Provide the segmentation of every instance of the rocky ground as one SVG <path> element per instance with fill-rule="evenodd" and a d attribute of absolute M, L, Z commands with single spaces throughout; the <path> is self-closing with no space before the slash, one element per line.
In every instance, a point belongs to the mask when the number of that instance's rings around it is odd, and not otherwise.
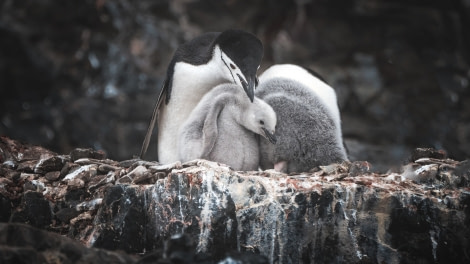
<path fill-rule="evenodd" d="M 413 152 L 408 163 L 399 172 L 385 174 L 374 172 L 367 161 L 349 162 L 316 168 L 308 173 L 286 175 L 272 171 L 237 172 L 224 165 L 202 160 L 164 165 L 142 160 L 115 161 L 107 158 L 103 152 L 90 149 L 75 149 L 69 154 L 59 155 L 42 147 L 24 144 L 6 137 L 0 137 L 0 263 L 97 263 L 105 261 L 119 263 L 235 263 L 297 263 L 465 263 L 470 261 L 470 162 L 448 159 L 445 152 L 419 148 Z"/>

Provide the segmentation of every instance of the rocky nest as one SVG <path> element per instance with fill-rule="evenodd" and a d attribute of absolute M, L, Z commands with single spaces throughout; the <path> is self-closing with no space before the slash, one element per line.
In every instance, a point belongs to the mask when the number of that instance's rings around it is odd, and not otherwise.
<path fill-rule="evenodd" d="M 371 165 L 363 160 L 314 168 L 311 172 L 287 175 L 270 170 L 245 172 L 234 171 L 225 165 L 202 160 L 187 163 L 161 164 L 137 159 L 118 161 L 107 159 L 105 153 L 89 149 L 76 149 L 67 155 L 59 155 L 41 147 L 28 145 L 5 137 L 0 137 L 0 249 L 0 261 L 24 263 L 96 263 L 105 261 L 119 263 L 327 263 L 335 262 L 356 263 L 406 263 L 410 262 L 429 263 L 470 263 L 470 162 L 448 159 L 443 152 L 430 149 L 416 149 L 411 156 L 412 161 L 404 165 L 401 171 L 382 174 L 370 170 Z"/>

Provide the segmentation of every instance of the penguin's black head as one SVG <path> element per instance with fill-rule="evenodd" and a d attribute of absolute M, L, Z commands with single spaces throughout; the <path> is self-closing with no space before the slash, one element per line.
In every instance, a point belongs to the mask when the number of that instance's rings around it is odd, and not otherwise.
<path fill-rule="evenodd" d="M 263 56 L 263 46 L 260 40 L 252 34 L 241 30 L 226 30 L 219 35 L 215 42 L 215 44 L 219 46 L 222 52 L 221 58 L 225 66 L 229 71 L 234 82 L 241 85 L 252 102 L 254 97 L 254 90 L 258 82 L 256 74 Z"/>

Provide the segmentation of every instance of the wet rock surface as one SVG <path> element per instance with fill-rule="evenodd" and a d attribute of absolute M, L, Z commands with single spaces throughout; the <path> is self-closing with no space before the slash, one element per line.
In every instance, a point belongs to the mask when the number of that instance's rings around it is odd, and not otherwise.
<path fill-rule="evenodd" d="M 53 259 L 71 260 L 88 259 L 98 262 L 107 259 L 119 259 L 120 263 L 230 263 L 236 260 L 248 263 L 469 263 L 470 241 L 470 162 L 448 159 L 442 152 L 429 149 L 418 149 L 410 156 L 417 159 L 405 165 L 401 171 L 384 174 L 372 171 L 370 163 L 363 161 L 349 162 L 318 167 L 307 173 L 289 175 L 272 171 L 237 172 L 224 165 L 203 160 L 165 165 L 141 160 L 114 161 L 94 154 L 93 150 L 73 161 L 69 155 L 59 155 L 40 147 L 22 144 L 8 138 L 0 137 L 0 222 L 0 250 L 3 260 L 17 260 L 24 264 L 31 260 L 53 263 Z M 40 164 L 41 170 L 33 171 Z M 19 166 L 26 162 L 31 166 Z"/>

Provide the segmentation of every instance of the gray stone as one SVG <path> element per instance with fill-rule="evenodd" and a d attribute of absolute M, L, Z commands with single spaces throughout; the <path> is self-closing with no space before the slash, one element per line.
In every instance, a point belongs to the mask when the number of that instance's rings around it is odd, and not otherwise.
<path fill-rule="evenodd" d="M 79 159 L 86 158 L 98 159 L 99 160 L 105 159 L 106 155 L 103 151 L 97 151 L 92 149 L 76 148 L 70 152 L 70 157 L 72 161 L 75 161 Z"/>
<path fill-rule="evenodd" d="M 34 171 L 35 173 L 44 174 L 48 172 L 55 171 L 59 171 L 61 170 L 65 163 L 65 159 L 62 157 L 58 156 L 54 156 L 52 157 L 47 158 L 43 159 L 40 159 L 36 165 L 35 164 Z"/>
<path fill-rule="evenodd" d="M 60 175 L 60 171 L 50 171 L 52 172 L 47 172 L 45 175 L 45 179 L 47 179 L 49 181 L 55 181 L 59 179 Z"/>

